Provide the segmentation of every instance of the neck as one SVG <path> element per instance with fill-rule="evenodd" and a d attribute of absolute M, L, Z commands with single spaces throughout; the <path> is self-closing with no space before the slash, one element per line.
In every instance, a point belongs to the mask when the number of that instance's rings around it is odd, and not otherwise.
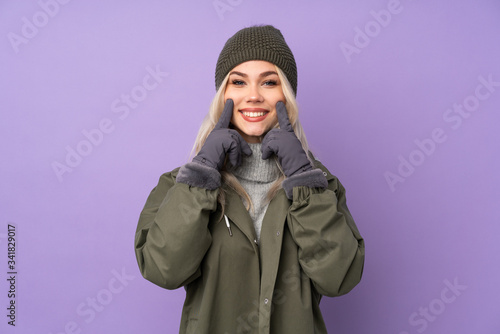
<path fill-rule="evenodd" d="M 279 177 L 280 173 L 278 166 L 274 158 L 272 158 L 265 160 L 262 159 L 261 147 L 261 143 L 248 143 L 252 151 L 252 156 L 243 156 L 242 163 L 239 167 L 232 169 L 231 172 L 238 178 L 252 181 L 268 183 L 275 180 Z"/>

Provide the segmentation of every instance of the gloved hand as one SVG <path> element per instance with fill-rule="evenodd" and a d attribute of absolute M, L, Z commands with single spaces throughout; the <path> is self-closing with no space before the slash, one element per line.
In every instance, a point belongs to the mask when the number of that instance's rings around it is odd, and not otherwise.
<path fill-rule="evenodd" d="M 218 122 L 212 131 L 208 136 L 204 144 L 197 155 L 193 158 L 193 162 L 208 166 L 220 171 L 223 166 L 226 155 L 228 155 L 229 162 L 235 167 L 240 166 L 242 158 L 241 155 L 242 153 L 248 156 L 252 154 L 250 147 L 242 137 L 236 130 L 228 128 L 233 112 L 233 108 L 234 104 L 232 99 L 228 99 L 225 104 L 223 111 Z"/>
<path fill-rule="evenodd" d="M 276 106 L 277 116 L 280 128 L 276 128 L 269 131 L 263 139 L 261 148 L 263 160 L 267 159 L 275 153 L 286 177 L 289 177 L 312 169 L 313 168 L 298 138 L 297 138 L 291 125 L 287 114 L 287 110 L 284 103 L 279 101 Z"/>

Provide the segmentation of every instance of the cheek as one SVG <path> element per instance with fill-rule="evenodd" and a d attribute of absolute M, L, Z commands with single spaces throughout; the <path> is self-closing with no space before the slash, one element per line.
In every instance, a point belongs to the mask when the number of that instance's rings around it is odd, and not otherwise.
<path fill-rule="evenodd" d="M 226 88 L 224 92 L 224 101 L 225 101 L 230 98 L 232 98 L 232 94 L 233 95 L 231 90 L 229 86 L 226 86 Z"/>
<path fill-rule="evenodd" d="M 285 103 L 286 103 L 286 99 L 283 93 L 284 92 L 280 92 L 280 94 L 279 94 L 276 102 L 281 101 Z"/>
<path fill-rule="evenodd" d="M 271 128 L 275 127 L 278 123 L 278 121 L 276 113 L 272 116 L 272 118 L 270 124 Z"/>
<path fill-rule="evenodd" d="M 235 120 L 237 120 L 237 115 L 239 112 L 238 113 L 236 106 L 233 110 L 231 122 L 233 124 L 235 124 Z"/>
<path fill-rule="evenodd" d="M 227 99 L 232 99 L 235 104 L 239 102 L 240 98 L 238 93 L 233 90 L 228 88 L 225 92 L 224 94 L 224 98 L 225 102 Z"/>
<path fill-rule="evenodd" d="M 273 105 L 273 107 L 275 107 L 277 102 L 279 101 L 286 102 L 286 99 L 282 91 L 281 90 L 279 91 L 276 90 L 271 93 L 266 97 L 267 101 Z"/>

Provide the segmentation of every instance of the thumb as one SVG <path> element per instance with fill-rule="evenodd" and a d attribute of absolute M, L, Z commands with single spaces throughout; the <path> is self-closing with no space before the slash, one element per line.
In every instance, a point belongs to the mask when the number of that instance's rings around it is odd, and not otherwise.
<path fill-rule="evenodd" d="M 240 144 L 242 152 L 247 156 L 251 156 L 253 153 L 247 142 L 243 139 L 241 139 Z"/>
<path fill-rule="evenodd" d="M 268 143 L 270 141 L 267 141 L 263 142 L 261 147 L 262 157 L 263 160 L 266 160 L 271 157 L 274 153 L 274 151 L 273 151 Z"/>
<path fill-rule="evenodd" d="M 294 132 L 292 125 L 291 125 L 288 117 L 288 113 L 285 105 L 282 101 L 278 101 L 280 102 L 277 102 L 276 107 L 277 116 L 280 128 L 286 131 L 290 132 Z"/>
<path fill-rule="evenodd" d="M 232 99 L 228 99 L 225 104 L 224 108 L 220 117 L 217 123 L 213 129 L 217 129 L 228 128 L 232 117 L 233 111 L 234 103 Z"/>

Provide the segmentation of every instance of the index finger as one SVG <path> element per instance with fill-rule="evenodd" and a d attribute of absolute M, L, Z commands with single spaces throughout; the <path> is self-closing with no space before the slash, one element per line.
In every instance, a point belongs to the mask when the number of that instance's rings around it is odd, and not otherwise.
<path fill-rule="evenodd" d="M 225 104 L 223 111 L 217 123 L 214 128 L 215 129 L 228 128 L 232 117 L 234 104 L 232 99 L 228 99 Z"/>
<path fill-rule="evenodd" d="M 292 132 L 294 131 L 292 126 L 291 125 L 288 117 L 288 113 L 285 104 L 281 101 L 280 101 L 276 104 L 276 108 L 277 116 L 280 128 L 287 131 Z"/>

